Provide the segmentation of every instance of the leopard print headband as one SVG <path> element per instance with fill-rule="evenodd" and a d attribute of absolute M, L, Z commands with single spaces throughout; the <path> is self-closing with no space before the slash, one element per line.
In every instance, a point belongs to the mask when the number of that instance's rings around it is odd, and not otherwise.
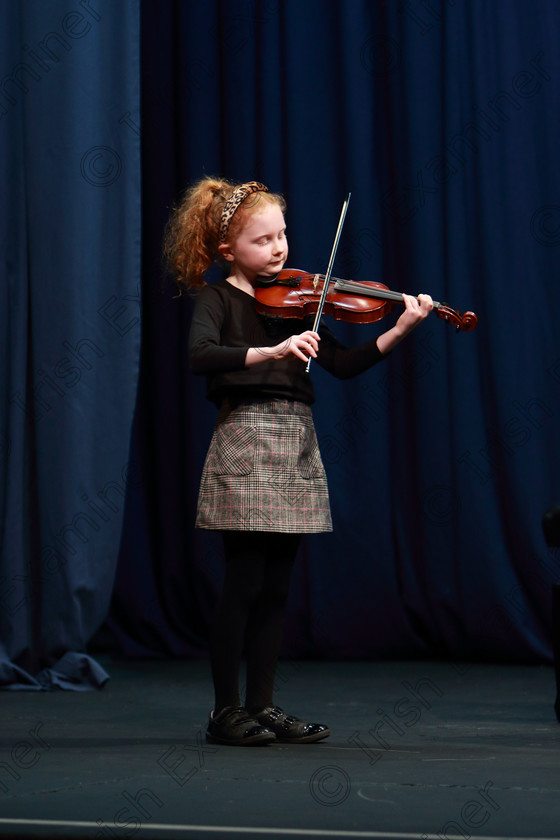
<path fill-rule="evenodd" d="M 268 193 L 268 188 L 259 182 L 254 181 L 243 184 L 235 189 L 229 199 L 225 202 L 221 216 L 219 232 L 219 243 L 221 244 L 225 241 L 232 218 L 235 213 L 241 204 L 247 197 L 253 193 L 263 191 Z"/>

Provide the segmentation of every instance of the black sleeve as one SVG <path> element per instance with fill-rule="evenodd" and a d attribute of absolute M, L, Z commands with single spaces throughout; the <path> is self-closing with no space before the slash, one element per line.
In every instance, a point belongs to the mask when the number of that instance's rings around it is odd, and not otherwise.
<path fill-rule="evenodd" d="M 189 335 L 189 358 L 191 370 L 194 374 L 206 375 L 221 372 L 235 371 L 244 369 L 247 351 L 248 347 L 226 346 L 221 346 L 221 332 L 226 316 L 225 308 L 226 304 L 224 298 L 211 287 L 206 287 L 200 292 L 195 305 Z"/>
<path fill-rule="evenodd" d="M 245 363 L 249 346 L 271 346 L 295 332 L 293 319 L 279 325 L 280 334 L 273 338 L 269 335 L 256 314 L 253 305 L 248 306 L 246 297 L 231 289 L 222 289 L 219 284 L 203 287 L 199 294 L 194 308 L 189 337 L 189 352 L 190 366 L 193 373 L 209 376 L 244 371 L 244 375 L 248 373 Z M 376 338 L 355 347 L 348 347 L 339 342 L 329 328 L 322 324 L 319 330 L 321 338 L 316 362 L 337 378 L 346 379 L 359 375 L 386 357 L 378 350 Z M 272 366 L 280 376 L 280 369 L 294 364 L 293 360 L 282 360 Z M 311 328 L 311 324 L 306 320 L 297 324 L 298 332 Z M 264 370 L 252 372 L 261 379 L 264 374 Z M 252 336 L 252 344 L 247 343 L 247 336 Z"/>
<path fill-rule="evenodd" d="M 348 379 L 360 374 L 384 359 L 390 354 L 382 354 L 377 345 L 377 337 L 355 347 L 348 347 L 340 343 L 328 327 L 321 325 L 319 332 L 321 339 L 319 346 L 319 351 L 316 362 L 338 379 Z"/>

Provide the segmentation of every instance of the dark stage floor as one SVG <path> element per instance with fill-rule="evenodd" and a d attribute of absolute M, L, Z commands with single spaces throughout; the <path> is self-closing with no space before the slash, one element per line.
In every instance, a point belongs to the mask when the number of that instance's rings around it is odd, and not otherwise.
<path fill-rule="evenodd" d="M 415 662 L 365 663 L 282 663 L 279 671 L 277 702 L 290 712 L 328 723 L 333 733 L 327 741 L 312 745 L 236 748 L 207 745 L 203 736 L 212 691 L 207 662 L 119 663 L 102 660 L 112 678 L 101 692 L 0 693 L 0 836 L 38 837 L 241 838 L 249 837 L 496 838 L 560 837 L 560 728 L 554 714 L 555 685 L 552 668 Z"/>

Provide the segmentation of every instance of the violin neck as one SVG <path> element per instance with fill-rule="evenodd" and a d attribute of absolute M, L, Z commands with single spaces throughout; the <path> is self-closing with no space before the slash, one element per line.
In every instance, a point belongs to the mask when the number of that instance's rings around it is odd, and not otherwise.
<path fill-rule="evenodd" d="M 337 278 L 332 278 L 335 284 L 334 287 L 336 291 L 351 293 L 372 297 L 376 299 L 395 301 L 404 304 L 403 294 L 387 289 L 377 288 L 353 281 Z M 440 302 L 434 302 L 434 308 L 436 309 L 440 306 Z"/>

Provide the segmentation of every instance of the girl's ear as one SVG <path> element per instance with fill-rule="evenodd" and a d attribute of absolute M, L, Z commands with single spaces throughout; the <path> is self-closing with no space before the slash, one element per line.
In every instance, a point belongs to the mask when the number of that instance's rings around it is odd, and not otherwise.
<path fill-rule="evenodd" d="M 231 246 L 227 242 L 219 245 L 218 248 L 218 253 L 226 260 L 232 262 L 234 261 L 234 256 L 231 250 Z"/>

